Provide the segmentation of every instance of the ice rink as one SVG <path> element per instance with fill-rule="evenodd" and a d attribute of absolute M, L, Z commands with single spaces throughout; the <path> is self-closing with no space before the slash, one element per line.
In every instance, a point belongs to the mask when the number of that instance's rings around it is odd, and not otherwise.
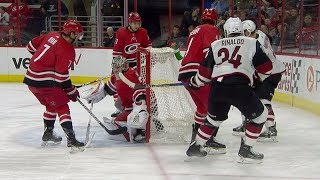
<path fill-rule="evenodd" d="M 41 138 L 43 131 L 43 123 L 42 116 L 44 109 L 23 84 L 0 84 L 1 113 L 0 134 L 0 179 L 37 179 L 41 180 L 48 179 L 76 179 L 130 180 L 134 179 L 141 180 L 230 180 L 240 180 L 244 179 L 253 180 L 262 179 L 271 180 L 278 179 L 282 180 L 291 179 L 320 179 L 320 117 L 286 105 L 275 103 L 274 110 L 276 114 L 279 143 L 256 143 L 255 150 L 264 153 L 265 158 L 262 164 L 255 165 L 237 163 L 238 158 L 237 154 L 240 144 L 240 138 L 232 135 L 232 128 L 240 124 L 241 118 L 239 113 L 235 108 L 231 112 L 228 120 L 222 124 L 217 138 L 227 146 L 227 153 L 222 155 L 209 156 L 200 161 L 194 162 L 184 162 L 188 145 L 133 144 L 108 140 L 106 132 L 92 119 L 92 129 L 96 134 L 89 148 L 82 152 L 71 154 L 66 146 L 66 140 L 60 126 L 57 122 L 55 130 L 59 135 L 63 135 L 63 144 L 53 147 L 41 148 Z M 77 138 L 82 141 L 85 137 L 85 133 L 89 115 L 78 103 L 70 103 L 71 113 Z M 94 112 L 101 120 L 103 116 L 109 116 L 114 110 L 112 97 L 108 97 L 94 106 Z"/>

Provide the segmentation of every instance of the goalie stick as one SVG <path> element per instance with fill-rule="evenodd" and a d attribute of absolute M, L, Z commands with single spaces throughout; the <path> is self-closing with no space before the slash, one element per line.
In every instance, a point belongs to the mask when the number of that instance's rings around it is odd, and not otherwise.
<path fill-rule="evenodd" d="M 81 87 L 89 85 L 100 81 L 111 77 L 112 76 L 104 76 L 106 77 L 102 77 L 97 79 L 96 80 L 85 83 L 84 84 L 76 85 L 76 88 L 81 88 Z"/>
<path fill-rule="evenodd" d="M 121 127 L 117 129 L 113 130 L 108 129 L 93 113 L 92 110 L 91 112 L 89 108 L 88 110 L 88 106 L 87 108 L 85 104 L 84 106 L 84 104 L 78 97 L 77 100 L 82 107 L 95 119 L 98 123 L 107 133 L 111 135 L 115 135 L 122 134 L 127 131 L 127 127 Z"/>

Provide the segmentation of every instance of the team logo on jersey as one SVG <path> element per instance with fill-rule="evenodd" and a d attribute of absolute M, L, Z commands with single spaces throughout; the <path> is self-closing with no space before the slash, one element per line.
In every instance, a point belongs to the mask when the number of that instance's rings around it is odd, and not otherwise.
<path fill-rule="evenodd" d="M 136 53 L 138 48 L 140 44 L 141 43 L 132 43 L 134 44 L 130 44 L 126 46 L 125 47 L 124 49 L 126 54 L 132 54 Z"/>

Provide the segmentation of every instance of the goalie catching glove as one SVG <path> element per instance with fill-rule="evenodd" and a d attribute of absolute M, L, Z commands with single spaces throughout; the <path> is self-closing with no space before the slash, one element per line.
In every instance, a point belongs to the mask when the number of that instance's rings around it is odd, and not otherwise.
<path fill-rule="evenodd" d="M 86 101 L 90 104 L 93 103 L 97 103 L 101 101 L 107 94 L 107 93 L 104 88 L 104 82 L 103 84 L 100 80 L 100 82 L 93 92 L 92 92 L 88 95 L 87 96 L 83 96 L 83 99 L 88 100 Z"/>

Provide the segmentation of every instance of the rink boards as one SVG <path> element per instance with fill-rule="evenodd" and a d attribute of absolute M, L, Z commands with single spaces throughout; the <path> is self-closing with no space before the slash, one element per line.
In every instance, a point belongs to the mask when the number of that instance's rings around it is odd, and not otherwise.
<path fill-rule="evenodd" d="M 274 99 L 281 102 L 310 111 L 319 115 L 320 115 L 320 67 L 320 59 L 318 58 L 298 56 L 278 55 L 279 59 L 284 62 L 287 71 L 284 73 L 281 81 L 278 86 Z M 76 84 L 84 83 L 89 81 L 94 80 L 98 77 L 108 76 L 111 72 L 112 50 L 110 49 L 82 48 L 78 48 L 76 51 L 76 60 L 70 71 L 72 81 Z M 24 47 L 0 47 L 1 60 L 0 61 L 0 82 L 22 82 L 24 74 L 28 67 L 31 55 Z"/>

